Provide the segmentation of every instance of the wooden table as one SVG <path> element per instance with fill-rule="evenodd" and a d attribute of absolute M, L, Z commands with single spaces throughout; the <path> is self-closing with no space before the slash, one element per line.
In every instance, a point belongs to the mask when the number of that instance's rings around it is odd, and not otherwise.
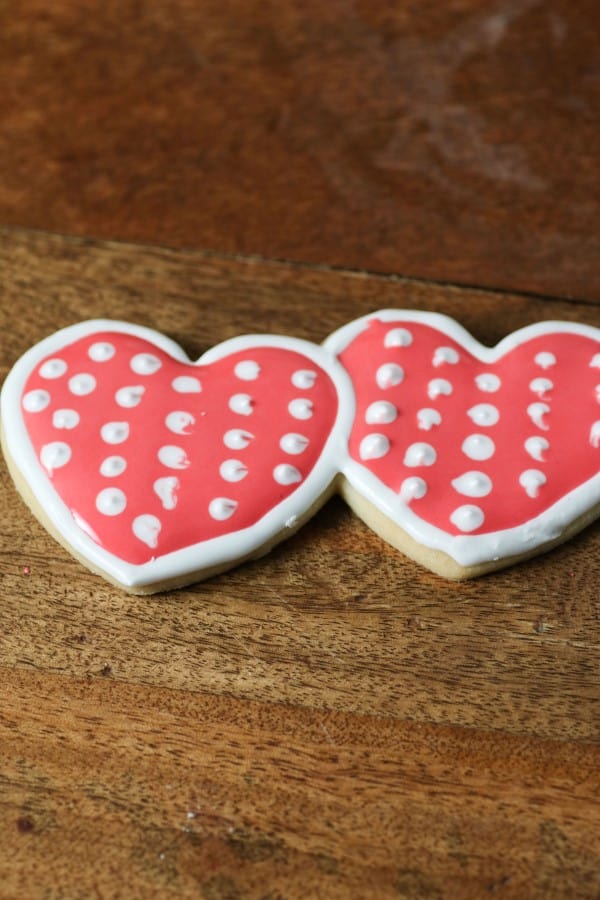
<path fill-rule="evenodd" d="M 597 524 L 547 556 L 464 585 L 443 581 L 384 545 L 337 499 L 270 556 L 185 590 L 144 598 L 127 596 L 86 571 L 49 537 L 27 511 L 1 468 L 0 623 L 0 897 L 4 898 L 352 898 L 600 897 L 600 530 Z M 383 307 L 427 309 L 457 317 L 481 342 L 493 344 L 513 329 L 546 317 L 600 324 L 598 146 L 597 5 L 591 0 L 424 1 L 300 0 L 122 0 L 93 5 L 89 0 L 8 0 L 0 5 L 0 363 L 2 377 L 26 347 L 63 325 L 96 316 L 126 319 L 165 331 L 194 358 L 214 343 L 247 331 L 287 333 L 319 342 L 352 317 Z"/>

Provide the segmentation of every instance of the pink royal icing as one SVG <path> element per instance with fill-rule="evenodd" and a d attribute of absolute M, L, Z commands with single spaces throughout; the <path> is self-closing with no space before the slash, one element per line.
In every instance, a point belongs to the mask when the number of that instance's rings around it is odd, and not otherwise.
<path fill-rule="evenodd" d="M 122 323 L 90 322 L 61 331 L 28 353 L 13 370 L 3 393 L 3 414 L 16 465 L 24 465 L 26 477 L 42 500 L 45 495 L 57 529 L 93 562 L 127 583 L 140 584 L 236 558 L 264 543 L 302 515 L 320 498 L 336 474 L 339 449 L 331 450 L 343 418 L 349 422 L 354 404 L 349 397 L 341 410 L 337 395 L 347 387 L 344 373 L 328 354 L 308 342 L 265 336 L 237 338 L 208 352 L 199 363 L 190 363 L 176 345 L 151 331 Z"/>
<path fill-rule="evenodd" d="M 349 441 L 350 460 L 344 471 L 351 483 L 422 543 L 444 549 L 465 565 L 515 552 L 557 535 L 569 520 L 600 499 L 600 424 L 600 370 L 596 364 L 600 334 L 595 329 L 561 323 L 543 323 L 516 333 L 493 349 L 483 347 L 452 320 L 428 313 L 385 311 L 347 325 L 326 342 L 351 376 L 356 400 L 356 414 Z M 587 486 L 587 500 L 580 492 Z"/>
<path fill-rule="evenodd" d="M 57 532 L 93 567 L 127 586 L 140 587 L 230 565 L 275 543 L 323 501 L 339 472 L 368 500 L 422 545 L 444 551 L 465 567 L 530 552 L 560 536 L 573 520 L 583 524 L 600 503 L 600 331 L 580 324 L 545 322 L 515 332 L 494 348 L 483 347 L 453 320 L 431 313 L 385 310 L 352 322 L 329 337 L 322 348 L 290 337 L 249 335 L 226 341 L 192 364 L 175 343 L 151 330 L 118 322 L 85 322 L 57 332 L 26 353 L 9 373 L 2 391 L 4 438 L 11 457 Z"/>

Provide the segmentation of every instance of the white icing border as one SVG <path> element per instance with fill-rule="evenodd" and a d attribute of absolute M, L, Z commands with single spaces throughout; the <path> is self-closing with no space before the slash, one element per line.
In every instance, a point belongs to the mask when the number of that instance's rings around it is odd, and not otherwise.
<path fill-rule="evenodd" d="M 345 463 L 340 469 L 352 486 L 394 523 L 422 545 L 448 554 L 461 566 L 473 566 L 527 553 L 559 537 L 571 522 L 583 516 L 593 507 L 600 504 L 600 472 L 564 496 L 543 513 L 521 525 L 512 528 L 480 535 L 452 535 L 426 522 L 420 517 L 377 477 L 347 454 Z M 583 324 L 557 321 L 547 321 L 527 326 L 510 334 L 492 348 L 482 345 L 465 329 L 454 320 L 442 314 L 413 310 L 400 310 L 384 309 L 359 318 L 332 333 L 322 345 L 337 357 L 373 320 L 402 324 L 416 322 L 432 326 L 461 345 L 483 364 L 495 362 L 509 351 L 535 337 L 547 334 L 570 333 L 588 337 L 600 343 L 600 329 Z"/>
<path fill-rule="evenodd" d="M 304 340 L 282 336 L 252 334 L 230 339 L 209 350 L 193 364 L 177 343 L 154 330 L 120 321 L 106 320 L 89 320 L 62 329 L 31 348 L 17 361 L 5 380 L 0 397 L 0 406 L 6 441 L 13 465 L 20 471 L 52 524 L 74 551 L 92 566 L 126 587 L 143 587 L 216 567 L 226 566 L 253 554 L 286 531 L 286 523 L 302 517 L 326 492 L 339 471 L 339 458 L 346 458 L 347 439 L 354 417 L 354 395 L 349 377 L 341 365 L 324 348 Z M 332 380 L 338 395 L 338 412 L 329 437 L 313 469 L 297 489 L 252 526 L 180 549 L 140 565 L 127 563 L 98 545 L 76 525 L 69 509 L 56 492 L 38 460 L 29 437 L 21 411 L 21 397 L 27 378 L 43 358 L 82 338 L 102 332 L 124 333 L 148 341 L 178 361 L 194 365 L 209 364 L 238 351 L 272 347 L 298 352 L 324 370 Z"/>

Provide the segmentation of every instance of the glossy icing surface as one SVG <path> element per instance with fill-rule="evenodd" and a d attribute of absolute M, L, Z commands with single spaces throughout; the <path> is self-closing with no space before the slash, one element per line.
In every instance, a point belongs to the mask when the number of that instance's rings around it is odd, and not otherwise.
<path fill-rule="evenodd" d="M 144 585 L 235 563 L 299 523 L 341 472 L 357 490 L 422 545 L 445 551 L 464 567 L 527 552 L 561 535 L 568 524 L 600 504 L 600 331 L 583 325 L 546 322 L 520 330 L 493 348 L 483 347 L 453 320 L 431 313 L 385 310 L 344 326 L 320 347 L 290 337 L 244 336 L 223 343 L 192 364 L 174 342 L 148 329 L 117 322 L 87 322 L 59 331 L 26 353 L 9 373 L 2 391 L 2 418 L 9 455 L 59 533 L 94 567 L 126 585 Z"/>
<path fill-rule="evenodd" d="M 336 473 L 342 420 L 349 425 L 354 407 L 349 393 L 341 410 L 338 395 L 348 389 L 344 372 L 322 349 L 306 342 L 268 336 L 237 338 L 208 352 L 199 363 L 190 363 L 175 345 L 153 332 L 122 323 L 90 322 L 62 331 L 26 354 L 12 372 L 3 391 L 3 421 L 13 457 L 61 532 L 95 564 L 113 571 L 125 583 L 143 583 L 242 556 L 295 521 L 321 496 Z"/>
<path fill-rule="evenodd" d="M 349 324 L 325 343 L 338 357 L 352 378 L 357 412 L 349 442 L 350 461 L 345 471 L 351 483 L 421 542 L 445 550 L 465 564 L 520 551 L 520 546 L 550 539 L 587 506 L 600 502 L 598 437 L 600 433 L 599 372 L 596 363 L 600 334 L 592 328 L 546 323 L 518 332 L 494 349 L 484 348 L 453 321 L 434 314 L 386 311 Z M 381 374 L 402 371 L 402 378 L 383 378 Z M 395 411 L 375 417 L 374 410 Z M 588 501 L 581 494 L 588 487 Z"/>

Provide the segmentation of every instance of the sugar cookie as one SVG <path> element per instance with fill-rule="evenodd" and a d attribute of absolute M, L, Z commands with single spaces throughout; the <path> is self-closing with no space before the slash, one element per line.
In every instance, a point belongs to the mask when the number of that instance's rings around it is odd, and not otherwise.
<path fill-rule="evenodd" d="M 513 333 L 494 348 L 485 348 L 451 318 L 426 312 L 385 310 L 354 321 L 329 337 L 324 346 L 337 356 L 352 379 L 357 407 L 340 489 L 347 502 L 368 525 L 398 549 L 443 576 L 458 579 L 479 575 L 544 551 L 573 535 L 600 514 L 600 331 L 589 326 L 546 321 Z"/>
<path fill-rule="evenodd" d="M 330 354 L 311 343 L 286 337 L 254 336 L 238 337 L 210 350 L 196 364 L 189 361 L 178 345 L 154 331 L 120 322 L 89 321 L 63 329 L 28 351 L 11 370 L 2 391 L 3 446 L 13 478 L 29 506 L 56 538 L 91 569 L 133 593 L 149 593 L 190 583 L 262 554 L 298 529 L 331 494 L 353 412 L 353 399 L 346 374 Z"/>

